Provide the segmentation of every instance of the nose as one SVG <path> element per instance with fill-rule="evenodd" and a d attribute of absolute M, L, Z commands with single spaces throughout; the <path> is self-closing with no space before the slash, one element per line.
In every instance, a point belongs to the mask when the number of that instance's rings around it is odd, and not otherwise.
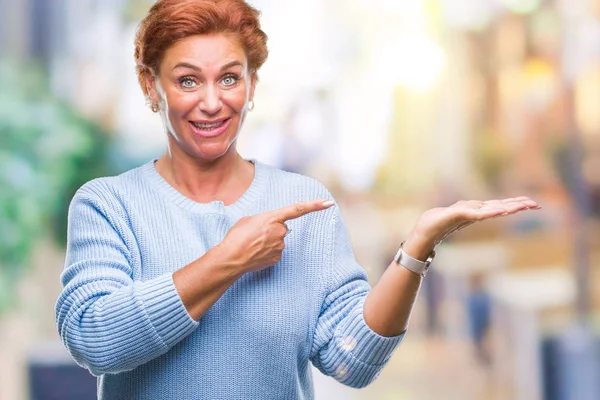
<path fill-rule="evenodd" d="M 213 85 L 208 85 L 199 103 L 199 107 L 201 111 L 207 114 L 212 115 L 216 114 L 220 111 L 222 107 L 221 94 L 218 88 Z"/>

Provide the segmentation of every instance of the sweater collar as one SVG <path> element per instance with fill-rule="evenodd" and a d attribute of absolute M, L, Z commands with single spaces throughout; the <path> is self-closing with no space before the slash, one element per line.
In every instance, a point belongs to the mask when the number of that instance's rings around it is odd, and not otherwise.
<path fill-rule="evenodd" d="M 254 177 L 248 189 L 233 203 L 227 206 L 221 201 L 215 201 L 207 203 L 199 203 L 185 196 L 169 184 L 157 171 L 154 164 L 158 159 L 154 159 L 140 167 L 142 174 L 151 184 L 155 190 L 156 190 L 170 202 L 186 210 L 196 213 L 201 213 L 226 214 L 237 219 L 247 214 L 246 213 L 260 198 L 266 189 L 269 179 L 270 171 L 270 167 L 253 159 L 247 159 L 255 165 L 255 170 Z"/>

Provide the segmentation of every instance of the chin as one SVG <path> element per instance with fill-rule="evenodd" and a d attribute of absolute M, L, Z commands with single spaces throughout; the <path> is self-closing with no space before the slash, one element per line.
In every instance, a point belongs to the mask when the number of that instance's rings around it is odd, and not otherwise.
<path fill-rule="evenodd" d="M 195 146 L 190 153 L 195 157 L 207 161 L 214 161 L 224 156 L 234 149 L 233 142 L 229 142 L 227 143 L 217 143 L 208 145 L 204 144 L 199 146 Z"/>

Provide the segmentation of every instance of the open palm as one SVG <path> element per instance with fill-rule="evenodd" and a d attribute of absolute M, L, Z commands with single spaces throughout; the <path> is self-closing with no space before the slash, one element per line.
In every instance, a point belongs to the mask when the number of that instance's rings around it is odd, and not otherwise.
<path fill-rule="evenodd" d="M 476 222 L 492 218 L 514 214 L 520 211 L 527 210 L 535 210 L 541 208 L 538 203 L 528 197 L 522 196 L 520 197 L 510 198 L 499 200 L 489 200 L 485 201 L 473 200 L 461 200 L 448 207 L 439 207 L 428 210 L 420 218 L 415 229 L 419 236 L 427 238 L 434 244 L 434 247 L 453 233 L 466 227 Z"/>

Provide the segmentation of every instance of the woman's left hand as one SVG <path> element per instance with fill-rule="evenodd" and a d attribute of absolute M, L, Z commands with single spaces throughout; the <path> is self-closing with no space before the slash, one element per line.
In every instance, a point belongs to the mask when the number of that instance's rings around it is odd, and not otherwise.
<path fill-rule="evenodd" d="M 440 207 L 431 209 L 422 214 L 407 241 L 422 248 L 427 253 L 431 252 L 438 244 L 452 234 L 476 222 L 492 218 L 509 215 L 525 210 L 536 210 L 541 208 L 538 203 L 527 197 L 521 197 L 485 201 L 471 200 L 462 200 L 448 207 Z"/>

